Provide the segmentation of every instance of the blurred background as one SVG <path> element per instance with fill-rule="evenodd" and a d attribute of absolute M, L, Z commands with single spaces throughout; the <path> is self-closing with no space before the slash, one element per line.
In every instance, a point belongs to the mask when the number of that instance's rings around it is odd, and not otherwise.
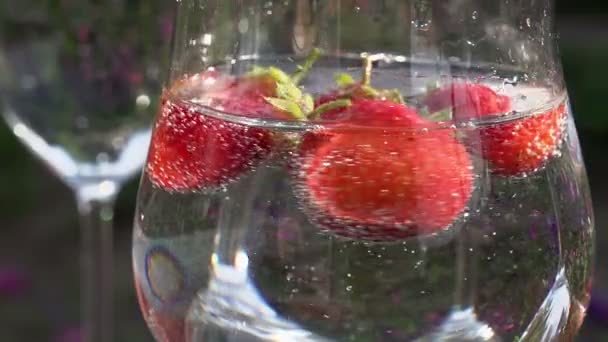
<path fill-rule="evenodd" d="M 2 234 L 0 241 L 0 341 L 14 342 L 31 341 L 72 342 L 80 341 L 79 318 L 79 242 L 78 219 L 71 191 L 41 163 L 20 145 L 4 123 L 0 121 L 0 172 L 0 227 Z M 589 174 L 595 207 L 597 235 L 597 258 L 594 296 L 587 319 L 579 337 L 579 341 L 605 341 L 608 335 L 608 234 L 604 228 L 608 223 L 608 182 L 608 159 L 605 152 L 608 147 L 608 105 L 603 102 L 608 91 L 608 68 L 604 62 L 608 61 L 608 2 L 603 0 L 557 0 L 557 28 L 565 72 Z M 139 313 L 132 282 L 130 250 L 132 220 L 138 179 L 133 179 L 120 194 L 115 213 L 116 282 L 115 315 L 117 341 L 153 341 Z M 166 47 L 159 47 L 159 54 L 166 54 Z"/>

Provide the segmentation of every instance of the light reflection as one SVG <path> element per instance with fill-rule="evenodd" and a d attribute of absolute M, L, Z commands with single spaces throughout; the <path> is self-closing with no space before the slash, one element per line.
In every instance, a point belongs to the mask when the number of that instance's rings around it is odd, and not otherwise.
<path fill-rule="evenodd" d="M 240 271 L 246 271 L 248 267 L 249 261 L 248 255 L 243 251 L 239 250 L 236 254 L 234 262 L 235 264 L 235 268 Z"/>

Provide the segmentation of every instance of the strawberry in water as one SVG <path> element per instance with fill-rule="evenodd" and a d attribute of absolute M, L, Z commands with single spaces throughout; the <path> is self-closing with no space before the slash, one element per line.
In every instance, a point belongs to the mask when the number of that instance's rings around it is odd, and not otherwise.
<path fill-rule="evenodd" d="M 318 118 L 323 121 L 334 124 L 338 124 L 342 128 L 349 126 L 362 128 L 365 127 L 379 127 L 406 126 L 423 128 L 424 127 L 430 127 L 431 123 L 418 116 L 417 112 L 413 109 L 404 105 L 387 100 L 381 99 L 357 98 L 350 100 L 338 99 L 332 96 L 327 98 L 327 103 L 332 107 L 326 107 L 327 111 L 319 113 Z M 341 130 L 332 130 L 325 129 L 306 133 L 303 137 L 300 147 L 299 153 L 303 154 L 313 150 L 321 144 L 328 141 L 332 135 L 338 134 Z"/>
<path fill-rule="evenodd" d="M 508 176 L 515 176 L 532 173 L 543 167 L 548 161 L 553 156 L 558 152 L 558 147 L 561 141 L 566 120 L 565 104 L 558 107 L 542 113 L 533 115 L 525 119 L 499 124 L 481 129 L 479 133 L 482 155 L 490 164 L 493 173 Z"/>
<path fill-rule="evenodd" d="M 154 184 L 167 190 L 181 192 L 219 186 L 231 180 L 252 167 L 270 154 L 272 147 L 272 134 L 265 130 L 222 121 L 202 114 L 182 103 L 176 102 L 164 96 L 161 103 L 161 112 L 157 121 L 149 153 L 147 169 L 148 175 Z M 239 109 L 244 110 L 247 102 L 238 103 Z M 261 110 L 253 104 L 251 112 Z"/>
<path fill-rule="evenodd" d="M 347 120 L 352 122 L 358 118 L 345 118 L 342 114 L 355 114 L 355 117 L 360 111 L 348 111 L 347 109 L 353 102 L 366 99 L 370 100 L 383 101 L 389 102 L 395 104 L 404 104 L 405 102 L 397 89 L 377 89 L 371 86 L 372 61 L 368 56 L 364 61 L 363 75 L 360 82 L 356 82 L 349 74 L 341 73 L 336 75 L 336 82 L 339 88 L 320 96 L 315 101 L 315 111 L 308 117 L 311 119 L 319 119 L 323 121 L 342 121 Z M 368 120 L 401 120 L 405 116 L 393 115 L 389 114 L 385 115 L 380 111 L 376 111 L 374 115 L 367 115 L 359 121 L 366 121 L 361 123 L 365 125 L 369 124 Z M 411 119 L 417 115 L 407 115 Z M 372 109 L 371 105 L 368 109 Z"/>
<path fill-rule="evenodd" d="M 473 119 L 489 115 L 503 114 L 511 111 L 512 107 L 510 98 L 506 96 L 497 94 L 494 90 L 484 85 L 465 83 L 454 83 L 447 86 L 430 92 L 425 99 L 424 103 L 431 113 L 440 111 L 446 109 L 452 109 L 454 118 L 462 120 L 469 119 Z"/>
<path fill-rule="evenodd" d="M 368 100 L 362 104 L 358 102 L 351 107 L 358 126 L 366 115 L 380 112 L 392 126 L 372 126 L 383 123 L 370 117 L 371 127 L 357 128 L 347 125 L 334 129 L 329 139 L 312 150 L 303 152 L 302 165 L 299 174 L 301 190 L 313 221 L 329 232 L 348 238 L 375 241 L 388 241 L 429 234 L 448 228 L 465 209 L 473 188 L 472 166 L 470 158 L 464 146 L 455 139 L 452 132 L 438 130 L 422 131 L 423 126 L 416 125 L 420 118 L 411 116 L 415 112 L 401 104 L 389 104 L 385 101 Z"/>
<path fill-rule="evenodd" d="M 300 168 L 297 176 L 299 192 L 311 220 L 327 232 L 350 239 L 370 241 L 394 241 L 416 236 L 435 233 L 448 228 L 465 210 L 473 189 L 472 162 L 465 148 L 455 137 L 451 130 L 432 129 L 433 124 L 420 117 L 415 110 L 401 103 L 400 96 L 386 96 L 396 93 L 376 90 L 366 91 L 368 84 L 365 80 L 360 84 L 349 84 L 346 91 L 339 90 L 318 99 L 319 107 L 348 97 L 349 105 L 338 108 L 325 107 L 329 110 L 318 114 L 320 119 L 337 123 L 328 129 L 310 134 L 320 136 L 317 140 L 312 137 L 305 136 L 300 153 Z"/>
<path fill-rule="evenodd" d="M 257 118 L 276 119 L 303 119 L 313 108 L 313 99 L 298 88 L 297 84 L 309 70 L 318 55 L 316 50 L 304 66 L 294 75 L 290 77 L 280 70 L 273 67 L 256 69 L 241 78 L 232 78 L 213 71 L 201 73 L 178 82 L 163 94 L 160 114 L 157 120 L 148 157 L 147 172 L 152 183 L 169 191 L 182 192 L 199 190 L 218 187 L 231 181 L 252 168 L 270 155 L 274 146 L 274 140 L 271 132 L 263 128 L 251 127 L 214 118 L 200 112 L 199 108 L 178 99 L 192 99 L 216 110 L 232 114 Z"/>
<path fill-rule="evenodd" d="M 519 120 L 480 128 L 467 136 L 467 142 L 489 162 L 491 170 L 494 174 L 509 176 L 516 176 L 534 172 L 542 167 L 556 151 L 561 139 L 566 116 L 565 107 L 562 105 L 554 109 Z M 452 109 L 454 121 L 467 121 L 478 118 L 483 118 L 507 113 L 513 109 L 510 98 L 498 94 L 488 87 L 479 84 L 455 83 L 431 92 L 424 101 L 430 112 L 446 109 Z"/>
<path fill-rule="evenodd" d="M 397 90 L 381 90 L 373 88 L 370 84 L 372 67 L 371 59 L 365 58 L 364 73 L 361 82 L 356 82 L 349 74 L 341 73 L 336 75 L 336 81 L 338 88 L 327 94 L 323 94 L 315 99 L 315 110 L 309 114 L 308 120 L 322 121 L 333 124 L 338 123 L 364 126 L 381 126 L 404 125 L 431 126 L 429 122 L 419 117 L 415 110 L 404 105 L 404 101 L 400 94 Z M 305 134 L 300 145 L 300 154 L 313 150 L 312 147 L 327 141 L 334 132 L 330 130 L 320 130 Z"/>

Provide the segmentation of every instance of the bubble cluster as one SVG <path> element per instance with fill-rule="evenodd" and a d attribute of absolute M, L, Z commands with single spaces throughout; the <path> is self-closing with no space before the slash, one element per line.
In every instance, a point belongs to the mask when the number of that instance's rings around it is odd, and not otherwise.
<path fill-rule="evenodd" d="M 557 108 L 516 121 L 502 123 L 480 129 L 477 136 L 473 137 L 474 143 L 480 144 L 482 156 L 489 161 L 493 173 L 508 176 L 520 176 L 534 173 L 544 166 L 551 157 L 558 155 L 566 123 L 567 117 L 564 104 Z"/>
<path fill-rule="evenodd" d="M 257 163 L 269 155 L 272 148 L 272 135 L 268 130 L 231 123 L 207 116 L 180 103 L 164 100 L 152 140 L 146 169 L 150 179 L 154 184 L 168 191 L 177 192 L 201 190 L 207 188 L 214 188 L 233 180 L 244 172 L 252 170 Z"/>

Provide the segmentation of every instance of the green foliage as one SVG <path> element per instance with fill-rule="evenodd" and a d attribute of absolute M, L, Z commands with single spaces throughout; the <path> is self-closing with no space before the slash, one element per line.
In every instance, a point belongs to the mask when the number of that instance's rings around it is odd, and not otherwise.
<path fill-rule="evenodd" d="M 0 167 L 0 203 L 0 217 L 9 221 L 24 215 L 30 209 L 31 197 L 35 191 L 31 191 L 32 178 L 34 177 L 30 171 L 30 160 L 26 157 L 29 153 L 24 147 L 19 144 L 17 140 L 4 124 L 0 122 L 0 154 L 2 157 L 2 167 Z"/>
<path fill-rule="evenodd" d="M 608 48 L 602 45 L 574 46 L 570 47 L 566 45 L 561 48 L 562 52 L 565 75 L 573 107 L 575 119 L 579 128 L 597 134 L 606 134 L 608 131 L 608 116 L 603 101 L 608 91 L 608 84 L 604 81 L 608 79 L 608 69 L 604 67 L 605 62 L 608 58 Z"/>

